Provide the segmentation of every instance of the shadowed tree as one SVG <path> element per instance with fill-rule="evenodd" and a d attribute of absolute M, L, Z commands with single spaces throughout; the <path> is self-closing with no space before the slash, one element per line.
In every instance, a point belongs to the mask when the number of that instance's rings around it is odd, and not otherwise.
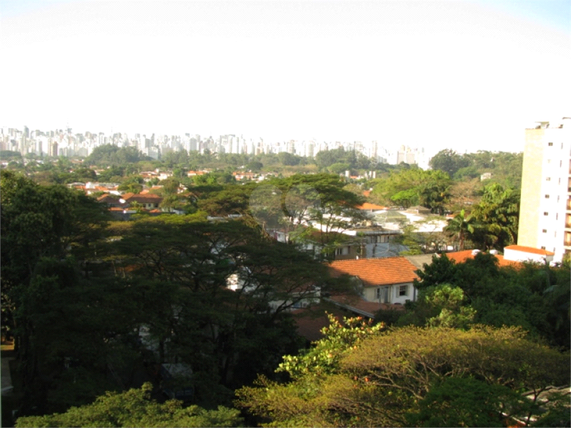
<path fill-rule="evenodd" d="M 453 219 L 449 219 L 447 225 L 444 229 L 450 236 L 454 237 L 458 243 L 458 247 L 459 251 L 463 251 L 465 248 L 465 242 L 467 239 L 470 240 L 475 231 L 475 218 L 471 216 L 466 216 L 465 211 L 461 210 Z"/>

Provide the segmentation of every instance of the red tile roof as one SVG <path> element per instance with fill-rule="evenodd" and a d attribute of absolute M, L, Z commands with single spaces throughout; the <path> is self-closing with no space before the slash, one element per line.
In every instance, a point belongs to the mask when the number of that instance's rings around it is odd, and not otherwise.
<path fill-rule="evenodd" d="M 466 250 L 462 251 L 447 253 L 445 254 L 449 259 L 454 261 L 457 263 L 464 263 L 467 259 L 472 259 L 476 256 L 473 253 L 474 250 Z M 496 254 L 494 255 L 498 260 L 500 266 L 520 266 L 521 263 L 513 261 L 505 260 L 503 255 Z"/>
<path fill-rule="evenodd" d="M 145 194 L 127 194 L 123 195 L 123 199 L 127 201 L 127 202 L 134 201 L 150 203 L 153 202 L 158 203 L 162 202 L 163 198 L 155 194 L 149 193 Z"/>
<path fill-rule="evenodd" d="M 389 258 L 364 259 L 352 260 L 339 260 L 333 261 L 330 265 L 330 272 L 333 277 L 338 277 L 344 274 L 358 277 L 363 282 L 364 286 L 371 286 L 386 285 L 404 283 L 409 283 L 418 278 L 415 272 L 418 269 L 409 261 L 403 257 L 393 257 Z"/>
<path fill-rule="evenodd" d="M 382 206 L 366 202 L 361 205 L 355 207 L 358 209 L 363 210 L 382 210 L 386 208 Z"/>
<path fill-rule="evenodd" d="M 511 245 L 506 247 L 505 246 L 504 250 L 508 249 L 510 250 L 519 251 L 527 253 L 542 255 L 548 256 L 552 256 L 555 254 L 554 253 L 543 249 L 539 249 L 532 247 L 523 246 L 517 245 Z"/>

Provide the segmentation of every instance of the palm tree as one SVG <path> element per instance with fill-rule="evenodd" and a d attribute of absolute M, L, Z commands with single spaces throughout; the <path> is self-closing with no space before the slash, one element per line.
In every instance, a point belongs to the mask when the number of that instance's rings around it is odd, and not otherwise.
<path fill-rule="evenodd" d="M 460 210 L 462 211 L 453 218 L 448 220 L 448 224 L 443 230 L 448 233 L 452 236 L 456 238 L 459 244 L 459 249 L 460 251 L 464 250 L 465 240 L 470 238 L 475 231 L 475 218 L 471 216 L 466 217 L 464 210 Z"/>
<path fill-rule="evenodd" d="M 480 202 L 473 210 L 473 216 L 482 226 L 481 228 L 483 243 L 486 247 L 501 250 L 506 246 L 517 242 L 517 237 L 519 213 L 519 204 L 520 198 L 519 194 L 516 190 L 509 188 L 505 189 L 497 183 L 493 183 L 484 188 L 484 193 Z"/>

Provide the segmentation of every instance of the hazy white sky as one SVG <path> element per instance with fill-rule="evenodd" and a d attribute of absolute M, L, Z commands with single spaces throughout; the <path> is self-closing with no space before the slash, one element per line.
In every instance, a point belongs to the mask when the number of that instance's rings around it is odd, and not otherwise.
<path fill-rule="evenodd" d="M 401 0 L 345 1 L 305 0 L 224 1 L 126 0 L 120 1 L 0 0 L 0 94 L 0 126 L 49 130 L 69 126 L 76 132 L 199 133 L 204 136 L 230 133 L 271 138 L 315 138 L 319 140 L 376 140 L 388 147 L 403 144 L 435 151 L 449 147 L 458 151 L 492 150 L 523 151 L 523 131 L 535 121 L 571 115 L 571 1 L 529 0 L 465 0 L 415 1 Z"/>

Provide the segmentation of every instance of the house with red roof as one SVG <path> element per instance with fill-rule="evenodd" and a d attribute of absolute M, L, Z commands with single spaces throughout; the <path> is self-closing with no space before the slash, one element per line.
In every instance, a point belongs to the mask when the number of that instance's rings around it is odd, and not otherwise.
<path fill-rule="evenodd" d="M 510 266 L 515 267 L 521 266 L 522 263 L 527 262 L 544 264 L 553 261 L 554 253 L 546 250 L 517 245 L 511 245 L 504 248 L 504 255 L 498 254 L 496 250 L 489 251 L 498 259 L 498 263 L 500 267 Z M 481 251 L 476 249 L 474 250 L 468 250 L 446 253 L 447 257 L 457 263 L 462 263 L 469 259 L 473 259 Z"/>
<path fill-rule="evenodd" d="M 418 278 L 416 266 L 404 257 L 391 257 L 387 258 L 344 260 L 332 261 L 329 267 L 331 276 L 336 277 L 348 275 L 356 279 L 360 287 L 362 297 L 368 302 L 391 304 L 404 304 L 408 300 L 412 301 L 416 300 L 417 294 L 412 282 Z"/>
<path fill-rule="evenodd" d="M 481 253 L 481 251 L 476 249 L 474 250 L 466 250 L 454 252 L 445 253 L 447 257 L 457 263 L 463 263 L 470 259 L 474 259 L 477 254 Z M 514 267 L 519 265 L 519 262 L 506 259 L 503 255 L 496 253 L 498 252 L 493 250 L 489 253 L 493 255 L 498 259 L 498 265 L 501 267 L 511 266 Z"/>
<path fill-rule="evenodd" d="M 388 208 L 383 206 L 367 202 L 355 207 L 358 209 L 365 212 L 372 212 L 385 210 Z"/>
<path fill-rule="evenodd" d="M 122 197 L 126 202 L 129 206 L 138 205 L 147 210 L 152 210 L 158 208 L 163 199 L 161 196 L 155 194 L 149 193 L 141 194 L 125 193 Z"/>
<path fill-rule="evenodd" d="M 518 245 L 511 245 L 504 248 L 504 258 L 511 261 L 526 262 L 524 261 L 532 262 L 543 263 L 541 264 L 552 262 L 554 257 L 555 253 L 547 250 L 524 246 Z"/>

